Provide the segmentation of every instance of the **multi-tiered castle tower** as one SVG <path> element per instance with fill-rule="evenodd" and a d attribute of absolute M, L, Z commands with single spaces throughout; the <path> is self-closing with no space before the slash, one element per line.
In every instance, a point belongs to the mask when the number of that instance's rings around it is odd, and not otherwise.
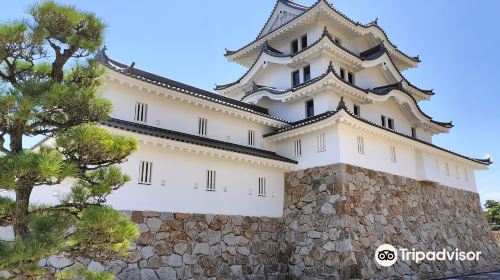
<path fill-rule="evenodd" d="M 104 127 L 116 133 L 132 136 L 140 142 L 140 149 L 121 166 L 134 180 L 110 196 L 107 201 L 116 208 L 132 212 L 131 218 L 140 225 L 141 235 L 129 257 L 111 264 L 121 280 L 139 273 L 147 279 L 184 279 L 204 277 L 235 278 L 244 276 L 282 279 L 286 275 L 301 278 L 437 277 L 497 269 L 500 255 L 481 213 L 474 175 L 475 170 L 488 169 L 490 159 L 474 159 L 432 144 L 432 135 L 448 132 L 453 126 L 451 122 L 437 121 L 422 111 L 418 104 L 434 95 L 433 91 L 419 88 L 405 78 L 401 71 L 416 67 L 421 60 L 404 53 L 395 46 L 375 21 L 367 24 L 354 22 L 323 0 L 319 0 L 309 8 L 288 0 L 277 0 L 274 9 L 256 39 L 235 51 L 226 51 L 227 60 L 246 66 L 249 70 L 234 82 L 216 87 L 217 94 L 147 72 L 109 58 L 103 50 L 98 56 L 108 71 L 100 94 L 112 101 L 115 111 Z M 391 268 L 379 267 L 374 261 L 374 251 L 382 242 L 422 250 L 442 249 L 483 250 L 483 259 L 472 262 L 398 262 Z M 46 188 L 35 191 L 33 198 L 38 202 L 51 203 L 69 187 L 63 184 L 48 192 Z"/>

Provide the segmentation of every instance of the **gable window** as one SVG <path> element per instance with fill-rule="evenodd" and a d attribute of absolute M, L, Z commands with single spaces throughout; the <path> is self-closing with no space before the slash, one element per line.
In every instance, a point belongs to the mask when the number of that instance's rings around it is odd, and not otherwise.
<path fill-rule="evenodd" d="M 387 122 L 389 130 L 390 129 L 394 129 L 394 120 L 390 118 L 387 118 Z"/>
<path fill-rule="evenodd" d="M 386 118 L 383 114 L 381 117 L 381 125 L 384 127 L 386 127 Z"/>
<path fill-rule="evenodd" d="M 152 167 L 153 163 L 148 161 L 140 161 L 139 164 L 139 174 L 138 183 L 140 184 L 147 185 L 151 185 L 152 181 Z"/>
<path fill-rule="evenodd" d="M 299 45 L 298 40 L 293 40 L 291 43 L 291 54 L 297 53 L 299 50 Z"/>
<path fill-rule="evenodd" d="M 354 115 L 359 116 L 360 116 L 360 106 L 358 105 L 354 105 L 353 110 L 354 108 Z"/>
<path fill-rule="evenodd" d="M 348 83 L 353 84 L 354 84 L 355 78 L 354 73 L 350 72 L 348 72 Z"/>
<path fill-rule="evenodd" d="M 205 118 L 200 117 L 199 119 L 198 126 L 198 134 L 202 136 L 206 136 L 207 134 L 207 126 L 208 120 Z"/>
<path fill-rule="evenodd" d="M 310 67 L 309 65 L 303 68 L 303 80 L 304 82 L 309 81 L 311 77 L 310 71 Z"/>
<path fill-rule="evenodd" d="M 310 117 L 314 116 L 314 101 L 311 99 L 306 102 L 306 117 Z"/>
<path fill-rule="evenodd" d="M 391 162 L 394 162 L 395 164 L 396 160 L 396 153 L 395 146 L 390 146 L 390 150 Z"/>
<path fill-rule="evenodd" d="M 267 193 L 266 192 L 266 178 L 264 178 L 260 177 L 259 179 L 258 177 L 258 196 L 265 197 Z"/>
<path fill-rule="evenodd" d="M 342 68 L 340 68 L 340 76 L 342 80 L 345 80 L 345 70 Z"/>
<path fill-rule="evenodd" d="M 299 70 L 295 70 L 297 71 L 292 72 L 292 86 L 294 86 L 294 87 L 300 84 L 300 74 Z"/>
<path fill-rule="evenodd" d="M 306 34 L 302 36 L 301 39 L 301 45 L 302 49 L 306 48 L 308 45 L 307 34 Z"/>
<path fill-rule="evenodd" d="M 326 150 L 325 135 L 326 134 L 322 133 L 317 136 L 317 150 L 318 152 L 322 152 Z"/>
<path fill-rule="evenodd" d="M 212 170 L 207 170 L 206 175 L 206 190 L 209 191 L 215 191 L 216 189 L 216 171 Z"/>
<path fill-rule="evenodd" d="M 255 131 L 251 130 L 248 130 L 248 145 L 251 146 L 255 146 Z"/>
<path fill-rule="evenodd" d="M 411 131 L 412 138 L 417 138 L 417 134 L 416 129 L 417 128 L 413 127 L 412 126 Z"/>
<path fill-rule="evenodd" d="M 295 155 L 296 157 L 301 156 L 302 152 L 301 147 L 301 140 L 299 139 L 294 141 L 294 149 Z"/>
<path fill-rule="evenodd" d="M 140 102 L 136 102 L 134 120 L 140 122 L 146 123 L 147 122 L 147 118 L 148 104 L 147 104 Z"/>
<path fill-rule="evenodd" d="M 364 154 L 364 141 L 363 137 L 359 136 L 357 136 L 357 149 L 359 154 Z"/>

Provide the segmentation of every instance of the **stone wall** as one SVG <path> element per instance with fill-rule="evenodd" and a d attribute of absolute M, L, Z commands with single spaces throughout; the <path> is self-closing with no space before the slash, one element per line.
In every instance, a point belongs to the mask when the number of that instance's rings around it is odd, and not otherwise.
<path fill-rule="evenodd" d="M 83 265 L 93 269 L 113 272 L 119 280 L 132 279 L 203 279 L 213 277 L 220 279 L 360 279 L 375 278 L 419 279 L 440 278 L 455 275 L 500 270 L 500 251 L 481 211 L 478 194 L 342 164 L 338 164 L 293 172 L 286 174 L 284 217 L 279 219 L 233 216 L 146 212 L 131 212 L 127 214 L 139 225 L 141 234 L 126 258 L 118 258 L 106 263 L 102 263 L 80 258 L 74 263 L 62 257 L 53 256 L 41 261 L 40 265 L 49 267 L 52 271 L 70 269 Z M 378 266 L 374 260 L 374 252 L 379 245 L 386 243 L 399 247 L 426 251 L 453 250 L 457 248 L 464 251 L 482 251 L 480 261 L 425 261 L 419 264 L 399 260 L 390 268 Z"/>
<path fill-rule="evenodd" d="M 232 279 L 245 276 L 251 279 L 275 279 L 285 274 L 283 260 L 279 253 L 279 235 L 283 228 L 281 219 L 234 216 L 147 212 L 132 212 L 128 214 L 139 225 L 140 235 L 125 258 L 118 258 L 107 263 L 102 263 L 81 258 L 77 259 L 75 263 L 61 256 L 52 256 L 46 260 L 42 260 L 40 264 L 47 267 L 52 271 L 70 269 L 83 265 L 95 270 L 113 272 L 120 280 L 131 279 L 145 279 L 149 280 L 164 279 L 183 279 L 215 277 L 219 279 Z"/>
<path fill-rule="evenodd" d="M 286 179 L 284 220 L 285 226 L 285 244 L 291 247 L 293 252 L 289 261 L 289 274 L 297 278 L 318 277 L 316 278 L 339 277 L 343 279 L 356 278 L 421 278 L 425 279 L 496 270 L 500 270 L 500 251 L 482 213 L 478 194 L 428 183 L 419 182 L 411 179 L 342 164 L 338 164 L 288 173 Z M 400 247 L 424 251 L 453 250 L 457 248 L 464 251 L 482 251 L 480 261 L 430 261 L 419 263 L 398 261 L 392 267 L 386 268 L 377 265 L 374 259 L 374 253 L 377 247 L 385 243 Z"/>

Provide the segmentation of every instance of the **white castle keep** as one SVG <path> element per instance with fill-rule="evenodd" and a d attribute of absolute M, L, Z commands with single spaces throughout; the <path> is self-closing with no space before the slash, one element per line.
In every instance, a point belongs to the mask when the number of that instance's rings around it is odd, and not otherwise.
<path fill-rule="evenodd" d="M 132 176 L 132 181 L 109 197 L 108 202 L 119 210 L 129 210 L 279 217 L 283 216 L 285 173 L 313 167 L 342 163 L 469 191 L 476 192 L 475 170 L 487 169 L 492 162 L 488 159 L 475 159 L 432 144 L 434 134 L 446 133 L 453 127 L 452 123 L 437 121 L 420 109 L 419 102 L 432 99 L 433 91 L 419 88 L 404 77 L 402 71 L 417 66 L 420 60 L 404 53 L 393 44 L 376 21 L 364 25 L 353 21 L 322 0 L 309 7 L 286 0 L 278 0 L 271 15 L 256 38 L 238 50 L 226 52 L 227 60 L 247 67 L 248 71 L 234 82 L 216 86 L 215 93 L 172 80 L 111 59 L 103 51 L 98 55 L 107 69 L 100 94 L 112 101 L 115 109 L 108 122 L 101 125 L 114 133 L 132 136 L 140 142 L 140 147 L 122 166 L 124 172 Z M 68 189 L 68 184 L 34 190 L 33 202 L 53 202 Z"/>

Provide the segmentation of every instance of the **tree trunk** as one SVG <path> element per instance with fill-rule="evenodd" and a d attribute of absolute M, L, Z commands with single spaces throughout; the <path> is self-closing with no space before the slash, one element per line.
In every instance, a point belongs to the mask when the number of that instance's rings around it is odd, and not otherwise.
<path fill-rule="evenodd" d="M 15 214 L 13 218 L 13 225 L 15 237 L 25 238 L 29 233 L 28 226 L 28 218 L 29 212 L 28 212 L 30 193 L 31 195 L 32 187 L 28 187 L 24 186 L 19 189 L 16 189 L 16 201 Z"/>

